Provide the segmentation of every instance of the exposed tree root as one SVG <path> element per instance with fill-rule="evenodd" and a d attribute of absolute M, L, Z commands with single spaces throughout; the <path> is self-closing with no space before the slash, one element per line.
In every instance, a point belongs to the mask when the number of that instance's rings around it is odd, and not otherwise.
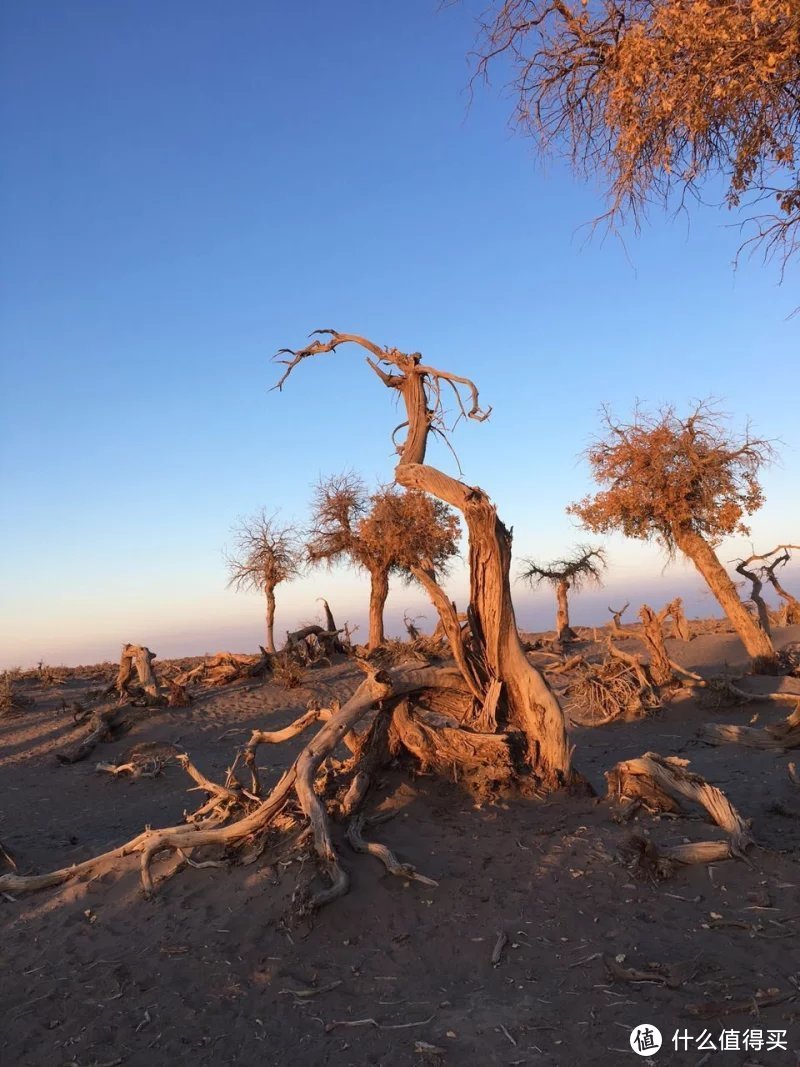
<path fill-rule="evenodd" d="M 414 881 L 436 888 L 439 884 L 434 880 L 420 874 L 416 870 L 411 864 L 401 863 L 387 847 L 376 842 L 369 842 L 364 839 L 362 831 L 368 825 L 372 825 L 383 820 L 375 819 L 367 820 L 362 814 L 353 818 L 348 825 L 346 835 L 349 843 L 355 851 L 372 855 L 381 862 L 389 873 L 395 876 Z"/>
<path fill-rule="evenodd" d="M 650 838 L 640 834 L 633 835 L 627 845 L 637 867 L 650 870 L 660 877 L 669 877 L 675 864 L 707 863 L 735 857 L 744 858 L 746 850 L 752 843 L 749 823 L 745 821 L 723 793 L 700 776 L 686 770 L 688 761 L 673 757 L 664 757 L 650 751 L 639 758 L 621 762 L 606 773 L 609 799 L 626 802 L 629 812 L 632 806 L 643 806 L 652 811 L 682 813 L 682 801 L 691 801 L 703 807 L 714 822 L 727 832 L 727 839 L 720 841 L 709 841 L 669 846 L 656 845 Z"/>
<path fill-rule="evenodd" d="M 131 706 L 127 704 L 121 705 L 116 704 L 97 709 L 91 713 L 89 724 L 87 730 L 77 743 L 71 743 L 63 750 L 56 753 L 56 759 L 63 764 L 71 764 L 81 761 L 89 756 L 100 742 L 110 739 L 113 735 L 115 729 L 119 729 L 123 723 L 122 714 Z"/>
<path fill-rule="evenodd" d="M 200 846 L 243 850 L 240 862 L 249 862 L 263 851 L 266 834 L 297 830 L 306 816 L 321 869 L 330 883 L 309 896 L 307 906 L 313 908 L 331 902 L 348 890 L 349 878 L 333 846 L 328 812 L 321 796 L 326 782 L 320 768 L 343 740 L 355 754 L 348 767 L 354 778 L 339 811 L 351 815 L 361 804 L 376 770 L 402 748 L 431 768 L 486 790 L 488 777 L 495 788 L 504 784 L 514 768 L 511 739 L 502 734 L 481 734 L 426 706 L 438 691 L 460 693 L 462 709 L 472 705 L 459 672 L 452 669 L 423 667 L 384 671 L 362 663 L 368 676 L 343 707 L 313 708 L 289 727 L 271 733 L 256 731 L 243 753 L 254 777 L 252 789 L 245 789 L 230 771 L 224 785 L 209 780 L 183 753 L 175 758 L 209 799 L 181 825 L 146 831 L 122 845 L 92 859 L 43 875 L 6 874 L 0 878 L 0 890 L 19 893 L 52 887 L 93 874 L 99 869 L 138 854 L 141 882 L 147 895 L 155 890 L 151 867 L 155 858 L 169 850 L 188 857 Z M 323 724 L 264 800 L 253 762 L 258 744 L 284 741 L 319 721 Z M 366 845 L 361 835 L 362 822 L 355 824 L 350 843 L 361 843 L 394 873 L 412 878 L 411 868 L 396 861 L 381 845 Z M 354 729 L 371 714 L 371 724 L 359 736 Z M 413 712 L 404 697 L 415 696 Z"/>

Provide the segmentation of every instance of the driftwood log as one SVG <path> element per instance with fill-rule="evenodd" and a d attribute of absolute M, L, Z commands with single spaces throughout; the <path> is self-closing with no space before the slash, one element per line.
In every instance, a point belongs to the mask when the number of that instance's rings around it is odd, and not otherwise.
<path fill-rule="evenodd" d="M 699 728 L 698 735 L 710 744 L 736 743 L 752 747 L 775 750 L 779 752 L 783 752 L 800 747 L 800 698 L 794 698 L 798 702 L 793 712 L 782 722 L 760 728 L 721 724 L 705 724 Z"/>
<path fill-rule="evenodd" d="M 685 802 L 690 801 L 702 807 L 714 822 L 726 832 L 725 839 L 662 846 L 639 834 L 633 835 L 628 844 L 637 865 L 650 869 L 663 878 L 670 875 L 675 864 L 709 863 L 736 857 L 742 858 L 753 843 L 750 825 L 739 813 L 723 792 L 700 776 L 687 770 L 688 761 L 677 757 L 663 757 L 652 751 L 636 759 L 621 762 L 606 774 L 609 800 L 623 803 L 624 817 L 629 817 L 636 808 L 642 806 L 653 812 L 681 813 Z"/>

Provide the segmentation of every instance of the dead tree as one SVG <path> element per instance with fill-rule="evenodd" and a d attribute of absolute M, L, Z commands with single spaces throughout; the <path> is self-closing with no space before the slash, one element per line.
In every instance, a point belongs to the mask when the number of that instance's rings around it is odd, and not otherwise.
<path fill-rule="evenodd" d="M 621 620 L 623 615 L 630 605 L 630 602 L 626 602 L 622 608 L 617 610 L 609 606 L 607 610 L 612 614 L 612 629 L 615 634 L 626 635 L 626 631 L 623 629 Z"/>
<path fill-rule="evenodd" d="M 263 510 L 252 517 L 240 520 L 235 532 L 235 548 L 232 554 L 226 554 L 226 561 L 230 575 L 228 585 L 239 591 L 254 590 L 263 594 L 266 600 L 266 648 L 268 652 L 275 652 L 274 636 L 275 590 L 278 585 L 298 576 L 302 572 L 303 552 L 297 528 L 291 524 L 282 524 Z"/>
<path fill-rule="evenodd" d="M 447 600 L 430 565 L 419 567 L 419 575 L 438 609 L 457 667 L 418 665 L 386 669 L 355 660 L 367 677 L 344 705 L 312 709 L 291 727 L 258 738 L 256 743 L 276 743 L 316 725 L 317 731 L 269 794 L 262 799 L 256 774 L 252 789 L 244 789 L 231 775 L 220 785 L 206 778 L 183 757 L 184 767 L 209 799 L 181 825 L 148 830 L 104 855 L 43 875 L 20 876 L 11 872 L 0 877 L 0 891 L 12 894 L 50 887 L 92 873 L 99 867 L 138 855 L 143 888 L 148 895 L 154 891 L 152 862 L 165 851 L 184 857 L 198 848 L 239 849 L 243 863 L 262 852 L 271 833 L 285 842 L 289 830 L 297 842 L 310 836 L 327 884 L 307 896 L 307 908 L 329 903 L 347 891 L 350 881 L 333 844 L 328 811 L 321 797 L 328 774 L 320 778 L 324 763 L 342 742 L 355 754 L 343 772 L 347 779 L 334 794 L 351 798 L 332 809 L 354 818 L 382 761 L 394 753 L 484 795 L 511 788 L 543 793 L 582 782 L 571 768 L 571 749 L 560 704 L 542 674 L 527 660 L 518 634 L 510 592 L 511 537 L 485 493 L 424 464 L 428 434 L 442 427 L 442 387 L 452 389 L 463 416 L 481 421 L 489 415 L 479 404 L 477 388 L 470 380 L 423 364 L 421 355 L 380 348 L 362 337 L 323 331 L 330 337 L 291 354 L 279 386 L 302 361 L 351 342 L 369 351 L 369 367 L 405 402 L 407 429 L 395 475 L 401 486 L 430 494 L 462 512 L 469 532 L 470 592 L 467 628 L 462 629 L 455 607 Z M 381 861 L 391 874 L 420 877 L 382 846 L 364 840 L 362 820 L 350 826 L 349 840 Z"/>
<path fill-rule="evenodd" d="M 671 618 L 674 630 L 674 637 L 683 641 L 690 641 L 690 631 L 688 621 L 683 610 L 682 601 L 682 597 L 677 597 L 662 608 L 658 615 L 659 620 L 662 624 L 667 618 Z"/>
<path fill-rule="evenodd" d="M 763 583 L 763 574 L 761 570 L 755 570 L 747 569 L 754 559 L 751 555 L 750 559 L 738 561 L 735 570 L 751 583 L 750 600 L 755 606 L 758 624 L 765 633 L 771 637 L 771 625 L 768 607 L 762 595 Z"/>
<path fill-rule="evenodd" d="M 456 553 L 459 528 L 458 519 L 446 504 L 417 491 L 402 492 L 391 486 L 370 494 L 361 479 L 351 473 L 323 479 L 316 488 L 312 512 L 312 526 L 307 545 L 308 560 L 312 563 L 335 563 L 343 559 L 369 575 L 370 585 L 368 650 L 372 651 L 384 643 L 384 610 L 392 574 L 408 580 L 415 575 L 415 568 L 429 564 L 441 573 Z"/>
<path fill-rule="evenodd" d="M 749 614 L 714 549 L 725 536 L 748 533 L 744 518 L 760 508 L 764 499 L 759 477 L 761 469 L 774 453 L 769 441 L 746 434 L 739 436 L 729 431 L 722 417 L 705 402 L 681 419 L 670 406 L 653 415 L 638 411 L 630 423 L 620 423 L 605 411 L 605 434 L 587 450 L 588 459 L 601 490 L 567 509 L 595 533 L 619 531 L 633 538 L 660 543 L 670 554 L 678 550 L 692 561 L 729 618 L 751 658 L 756 671 L 771 672 L 777 668 L 777 657 L 769 636 Z"/>
<path fill-rule="evenodd" d="M 753 589 L 751 597 L 757 604 L 760 621 L 763 627 L 762 610 L 767 619 L 767 633 L 769 622 L 766 606 L 759 595 L 764 581 L 769 582 L 778 596 L 784 603 L 786 624 L 791 625 L 800 623 L 800 601 L 785 589 L 780 582 L 776 572 L 790 561 L 792 550 L 800 550 L 800 546 L 787 544 L 778 546 L 769 552 L 760 555 L 754 554 L 737 564 L 736 570 L 751 581 Z M 752 569 L 752 564 L 761 564 L 756 571 Z"/>
<path fill-rule="evenodd" d="M 135 669 L 141 687 L 147 699 L 153 702 L 157 702 L 159 698 L 158 687 L 152 668 L 152 662 L 157 656 L 145 647 L 126 643 L 122 648 L 120 660 L 120 665 L 115 685 L 121 701 L 128 696 Z"/>
<path fill-rule="evenodd" d="M 642 637 L 650 655 L 649 667 L 654 683 L 659 687 L 669 684 L 673 676 L 671 664 L 665 646 L 662 625 L 662 616 L 656 613 L 648 605 L 643 604 L 639 613 L 643 628 Z"/>
<path fill-rule="evenodd" d="M 600 585 L 602 572 L 606 565 L 605 555 L 602 549 L 579 545 L 571 557 L 554 561 L 545 565 L 538 564 L 529 559 L 522 561 L 524 568 L 520 576 L 529 581 L 531 585 L 547 582 L 555 589 L 557 603 L 556 632 L 558 641 L 571 641 L 577 638 L 570 625 L 568 596 L 570 589 L 577 591 L 587 584 Z"/>
<path fill-rule="evenodd" d="M 424 464 L 430 432 L 444 432 L 442 388 L 451 389 L 461 416 L 483 422 L 490 413 L 480 406 L 477 388 L 471 380 L 424 364 L 421 355 L 378 346 L 361 336 L 321 330 L 327 337 L 297 351 L 287 351 L 286 370 L 277 387 L 282 388 L 291 373 L 303 360 L 335 351 L 341 344 L 352 343 L 368 351 L 367 363 L 384 385 L 400 397 L 405 407 L 405 439 L 396 446 L 400 458 L 394 475 L 399 485 L 427 493 L 462 512 L 469 533 L 470 594 L 468 634 L 463 633 L 454 607 L 447 599 L 429 568 L 414 568 L 438 610 L 454 656 L 471 698 L 464 725 L 473 720 L 522 735 L 526 767 L 544 789 L 558 788 L 571 780 L 570 752 L 562 710 L 542 675 L 527 661 L 519 639 L 510 592 L 511 536 L 485 493 Z"/>

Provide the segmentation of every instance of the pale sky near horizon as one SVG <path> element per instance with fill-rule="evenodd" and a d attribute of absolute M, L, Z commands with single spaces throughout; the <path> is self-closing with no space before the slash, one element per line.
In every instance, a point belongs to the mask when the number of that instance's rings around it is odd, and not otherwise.
<path fill-rule="evenodd" d="M 800 537 L 797 367 L 800 339 L 798 264 L 778 283 L 778 267 L 753 258 L 731 268 L 741 237 L 729 212 L 701 205 L 677 219 L 655 210 L 640 234 L 590 239 L 585 225 L 603 209 L 600 193 L 554 162 L 542 166 L 529 143 L 508 129 L 512 100 L 498 84 L 467 94 L 476 5 L 413 0 L 401 6 L 365 2 L 236 3 L 7 2 L 0 13 L 0 126 L 6 151 L 0 174 L 2 401 L 0 666 L 116 659 L 121 641 L 141 641 L 163 655 L 253 649 L 263 636 L 261 602 L 227 590 L 222 552 L 236 519 L 263 507 L 303 522 L 313 485 L 320 476 L 354 467 L 374 483 L 391 479 L 395 407 L 354 350 L 308 362 L 278 394 L 270 357 L 279 346 L 300 346 L 311 329 L 331 326 L 426 355 L 426 361 L 474 378 L 493 413 L 489 423 L 460 423 L 453 440 L 468 482 L 486 488 L 515 532 L 515 554 L 547 560 L 586 538 L 563 509 L 591 487 L 581 452 L 598 429 L 601 403 L 625 416 L 637 401 L 651 407 L 715 395 L 738 427 L 750 419 L 759 435 L 781 438 L 782 462 L 766 473 L 767 503 L 751 524 L 757 549 Z M 712 614 L 716 606 L 687 567 L 666 564 L 657 548 L 610 538 L 606 588 L 574 602 L 575 622 L 605 622 L 607 602 L 685 595 L 691 613 Z M 278 592 L 278 633 L 317 615 L 319 595 L 366 632 L 365 580 L 344 570 L 318 573 Z M 526 629 L 551 625 L 551 596 L 517 587 L 518 620 Z M 389 630 L 396 632 L 404 609 L 434 619 L 422 593 L 397 585 L 390 600 Z M 725 562 L 750 549 L 742 539 L 721 547 Z M 454 568 L 450 589 L 463 602 L 464 566 Z M 452 471 L 450 455 L 437 445 L 430 458 Z"/>

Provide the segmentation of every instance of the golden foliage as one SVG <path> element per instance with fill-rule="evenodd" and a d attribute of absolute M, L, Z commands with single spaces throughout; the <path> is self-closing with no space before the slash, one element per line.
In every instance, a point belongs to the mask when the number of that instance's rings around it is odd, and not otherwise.
<path fill-rule="evenodd" d="M 789 258 L 800 240 L 800 0 L 586 0 L 574 6 L 558 0 L 503 0 L 492 5 L 482 23 L 478 71 L 484 73 L 500 54 L 509 57 L 515 70 L 516 122 L 546 147 L 563 148 L 581 172 L 606 174 L 611 215 L 631 210 L 636 217 L 652 197 L 666 200 L 673 188 L 693 192 L 702 179 L 721 174 L 727 184 L 727 202 L 735 207 L 746 194 L 773 201 L 777 211 L 758 217 L 757 237 Z"/>
<path fill-rule="evenodd" d="M 312 529 L 308 544 L 309 559 L 314 562 L 346 559 L 372 573 L 397 573 L 409 578 L 411 568 L 426 561 L 441 570 L 456 553 L 460 527 L 456 514 L 443 502 L 416 490 L 402 491 L 394 487 L 383 488 L 370 495 L 362 481 L 353 474 L 345 474 L 327 479 L 317 486 L 312 511 Z"/>
<path fill-rule="evenodd" d="M 605 488 L 568 508 L 568 512 L 575 515 L 593 532 L 621 531 L 627 536 L 644 540 L 654 538 L 671 551 L 684 533 L 696 533 L 713 546 L 728 534 L 750 532 L 742 519 L 760 508 L 764 499 L 758 473 L 773 453 L 768 441 L 735 435 L 727 429 L 724 418 L 706 404 L 701 404 L 686 418 L 680 418 L 670 406 L 653 415 L 637 412 L 631 424 L 618 424 L 607 411 L 605 415 L 606 435 L 588 448 L 588 457 L 596 481 Z"/>

